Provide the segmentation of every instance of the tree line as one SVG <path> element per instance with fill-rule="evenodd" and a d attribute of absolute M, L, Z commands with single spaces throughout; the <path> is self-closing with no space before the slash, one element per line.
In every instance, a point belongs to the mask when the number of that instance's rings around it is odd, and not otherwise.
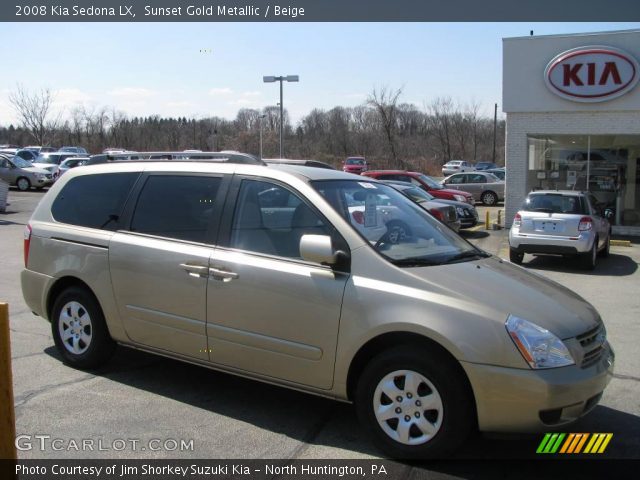
<path fill-rule="evenodd" d="M 452 159 L 462 159 L 470 161 L 492 161 L 495 135 L 495 162 L 504 166 L 504 145 L 505 125 L 502 119 L 494 126 L 494 119 L 480 116 L 480 104 L 474 103 L 464 105 L 449 98 L 437 98 L 420 108 L 413 104 L 400 102 L 402 90 L 386 88 L 373 90 L 364 104 L 354 107 L 337 106 L 329 110 L 314 109 L 293 125 L 285 110 L 284 123 L 285 157 L 291 158 L 317 159 L 338 167 L 347 156 L 364 156 L 377 168 L 395 168 L 412 169 L 439 175 L 441 165 Z M 196 149 L 205 151 L 236 150 L 259 155 L 261 133 L 263 158 L 273 158 L 279 156 L 279 107 L 271 106 L 261 110 L 244 108 L 239 110 L 234 121 L 214 116 L 199 119 L 183 117 L 167 118 L 156 115 L 145 117 L 131 117 L 111 107 L 75 107 L 64 119 L 51 113 L 52 95 L 50 91 L 29 92 L 20 87 L 8 97 L 19 118 L 19 125 L 0 126 L 0 144 L 81 145 L 94 154 L 110 147 L 141 151 L 154 151 Z"/>

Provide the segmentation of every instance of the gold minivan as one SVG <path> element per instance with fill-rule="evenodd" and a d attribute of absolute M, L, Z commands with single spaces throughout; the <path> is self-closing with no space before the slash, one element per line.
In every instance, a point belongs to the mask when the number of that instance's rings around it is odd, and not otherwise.
<path fill-rule="evenodd" d="M 500 432 L 544 430 L 574 421 L 594 408 L 612 376 L 614 359 L 600 314 L 587 302 L 568 289 L 474 247 L 393 188 L 371 179 L 334 170 L 286 165 L 270 166 L 215 162 L 146 162 L 128 161 L 73 169 L 62 177 L 42 199 L 25 230 L 25 268 L 22 274 L 22 290 L 28 307 L 51 322 L 55 343 L 68 365 L 91 370 L 108 360 L 118 343 L 211 368 L 355 404 L 358 416 L 377 445 L 389 456 L 399 458 L 439 458 L 461 444 L 472 430 Z"/>

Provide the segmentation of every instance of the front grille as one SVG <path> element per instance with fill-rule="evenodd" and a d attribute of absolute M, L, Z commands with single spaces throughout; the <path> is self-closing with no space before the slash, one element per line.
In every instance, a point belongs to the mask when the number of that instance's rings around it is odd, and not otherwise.
<path fill-rule="evenodd" d="M 596 327 L 576 337 L 583 349 L 584 354 L 581 365 L 581 368 L 586 368 L 598 362 L 604 351 L 604 345 L 606 338 L 606 332 L 602 323 Z"/>

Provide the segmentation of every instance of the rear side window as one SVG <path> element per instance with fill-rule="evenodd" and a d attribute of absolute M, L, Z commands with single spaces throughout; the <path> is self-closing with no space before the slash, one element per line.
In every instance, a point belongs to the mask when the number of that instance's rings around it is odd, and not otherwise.
<path fill-rule="evenodd" d="M 123 173 L 100 174 L 80 176 L 72 179 L 65 185 L 53 203 L 52 208 L 52 217 L 59 222 L 86 227 L 109 230 L 115 230 L 125 202 L 132 187 L 139 175 L 136 171 Z"/>
<path fill-rule="evenodd" d="M 175 175 L 160 175 L 149 177 L 140 194 L 131 224 L 131 231 L 174 239 L 205 243 L 207 231 L 210 226 L 215 202 L 222 179 L 220 177 Z"/>
<path fill-rule="evenodd" d="M 527 197 L 522 209 L 525 211 L 536 211 L 548 213 L 581 214 L 588 214 L 586 203 L 582 197 L 575 195 L 549 194 L 535 194 Z"/>

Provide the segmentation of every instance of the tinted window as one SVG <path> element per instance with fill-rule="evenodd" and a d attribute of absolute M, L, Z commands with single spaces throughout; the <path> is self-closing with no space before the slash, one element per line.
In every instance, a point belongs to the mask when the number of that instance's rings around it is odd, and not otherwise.
<path fill-rule="evenodd" d="M 243 180 L 239 194 L 233 220 L 230 244 L 232 248 L 291 258 L 300 258 L 299 245 L 301 237 L 306 234 L 329 235 L 330 231 L 321 217 L 293 192 L 277 184 L 261 181 Z"/>
<path fill-rule="evenodd" d="M 526 199 L 522 209 L 526 211 L 538 211 L 548 213 L 583 214 L 588 214 L 586 203 L 581 196 L 573 195 L 551 194 L 531 194 Z"/>
<path fill-rule="evenodd" d="M 480 174 L 469 174 L 471 175 L 467 175 L 467 179 L 466 183 L 487 183 L 487 179 L 484 175 Z"/>
<path fill-rule="evenodd" d="M 221 181 L 220 177 L 200 176 L 168 175 L 150 176 L 144 186 L 138 199 L 131 225 L 131 231 L 170 238 L 204 243 L 206 239 L 206 234 L 211 222 L 212 214 Z"/>
<path fill-rule="evenodd" d="M 463 184 L 465 180 L 464 175 L 456 175 L 451 177 L 450 177 L 447 183 L 452 184 Z"/>
<path fill-rule="evenodd" d="M 63 188 L 53 203 L 52 208 L 53 218 L 59 222 L 88 227 L 112 230 L 117 228 L 117 221 L 122 211 L 124 204 L 133 185 L 139 174 L 135 173 L 118 173 L 80 176 L 69 181 Z"/>

